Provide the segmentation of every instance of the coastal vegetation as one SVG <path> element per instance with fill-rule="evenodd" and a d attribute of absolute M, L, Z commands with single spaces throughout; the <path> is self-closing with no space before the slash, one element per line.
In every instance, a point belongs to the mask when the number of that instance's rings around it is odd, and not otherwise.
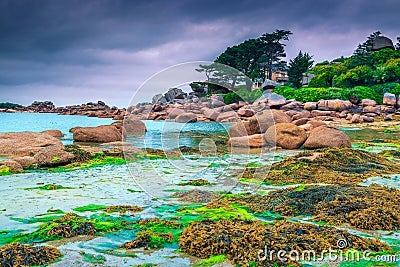
<path fill-rule="evenodd" d="M 21 108 L 22 106 L 23 105 L 7 102 L 0 102 L 0 109 L 8 109 Z"/>

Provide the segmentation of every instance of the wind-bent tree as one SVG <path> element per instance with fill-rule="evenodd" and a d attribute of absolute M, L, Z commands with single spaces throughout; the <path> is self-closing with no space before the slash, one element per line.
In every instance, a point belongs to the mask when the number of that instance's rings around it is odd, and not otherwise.
<path fill-rule="evenodd" d="M 225 64 L 237 69 L 247 75 L 251 80 L 260 79 L 265 80 L 265 72 L 267 76 L 270 80 L 272 77 L 272 71 L 274 67 L 278 67 L 284 64 L 281 59 L 286 56 L 284 48 L 286 45 L 281 42 L 289 39 L 289 35 L 293 34 L 289 31 L 283 30 L 277 30 L 272 33 L 267 33 L 255 39 L 249 39 L 238 45 L 227 48 L 215 61 L 217 63 Z"/>
<path fill-rule="evenodd" d="M 283 30 L 276 30 L 272 33 L 268 33 L 264 34 L 258 39 L 261 41 L 262 45 L 261 47 L 263 59 L 262 62 L 258 62 L 264 64 L 268 79 L 272 79 L 272 71 L 275 66 L 279 68 L 283 63 L 281 59 L 286 56 L 284 48 L 286 45 L 281 42 L 283 41 L 287 41 L 292 33 L 291 31 Z"/>
<path fill-rule="evenodd" d="M 372 52 L 374 40 L 378 37 L 382 36 L 381 32 L 380 31 L 376 31 L 371 34 L 370 35 L 364 43 L 358 45 L 351 58 L 351 62 L 349 64 L 349 68 L 353 68 L 362 65 L 366 65 L 372 67 L 373 63 Z"/>
<path fill-rule="evenodd" d="M 289 78 L 288 82 L 294 86 L 292 87 L 299 88 L 302 86 L 302 81 L 303 73 L 307 72 L 310 69 L 314 62 L 311 57 L 308 53 L 304 53 L 304 55 L 301 50 L 298 55 L 293 59 L 290 60 L 289 65 L 288 72 Z"/>

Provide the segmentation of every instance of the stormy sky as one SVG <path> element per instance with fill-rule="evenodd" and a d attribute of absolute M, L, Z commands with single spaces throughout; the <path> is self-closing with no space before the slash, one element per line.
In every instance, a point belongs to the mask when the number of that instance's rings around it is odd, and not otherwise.
<path fill-rule="evenodd" d="M 0 102 L 10 101 L 27 105 L 36 100 L 51 100 L 58 106 L 104 100 L 110 105 L 127 106 L 140 86 L 150 77 L 165 68 L 188 61 L 212 61 L 227 47 L 278 29 L 293 31 L 286 48 L 288 59 L 293 58 L 300 50 L 311 53 L 316 61 L 331 60 L 342 55 L 349 56 L 359 43 L 363 42 L 370 33 L 379 30 L 394 41 L 400 34 L 400 24 L 399 20 L 400 0 L 371 0 L 316 0 L 292 1 L 288 0 L 270 1 L 263 0 L 221 1 L 204 0 L 198 1 L 180 0 L 160 1 L 144 0 L 127 1 L 119 0 L 0 0 Z M 150 100 L 154 93 L 150 90 L 134 101 Z"/>

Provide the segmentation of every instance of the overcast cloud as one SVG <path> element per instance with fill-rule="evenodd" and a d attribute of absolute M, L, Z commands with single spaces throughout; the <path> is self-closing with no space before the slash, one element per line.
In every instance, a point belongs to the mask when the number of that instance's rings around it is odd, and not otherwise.
<path fill-rule="evenodd" d="M 110 105 L 127 106 L 135 92 L 149 77 L 165 68 L 184 62 L 200 60 L 213 61 L 225 48 L 239 43 L 248 38 L 255 38 L 266 32 L 271 32 L 277 29 L 286 29 L 294 32 L 286 46 L 288 59 L 292 58 L 301 50 L 311 53 L 316 61 L 331 60 L 342 55 L 349 56 L 360 42 L 364 41 L 371 32 L 378 30 L 393 40 L 400 35 L 398 13 L 400 9 L 400 2 L 396 0 L 369 1 L 355 0 L 318 1 L 314 0 L 298 1 L 281 0 L 277 1 L 213 1 L 209 0 L 195 1 L 184 0 L 168 1 L 76 0 L 62 1 L 1 0 L 0 5 L 0 102 L 10 101 L 27 105 L 36 100 L 51 100 L 58 106 L 104 100 Z M 147 95 L 138 100 L 150 100 L 153 92 Z"/>

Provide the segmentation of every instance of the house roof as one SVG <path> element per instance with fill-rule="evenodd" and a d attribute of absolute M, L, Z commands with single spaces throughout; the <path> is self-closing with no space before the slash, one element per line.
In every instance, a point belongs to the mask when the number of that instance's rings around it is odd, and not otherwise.
<path fill-rule="evenodd" d="M 277 82 L 267 79 L 266 79 L 262 85 L 262 88 L 269 87 L 274 87 L 279 86 L 282 85 Z"/>

